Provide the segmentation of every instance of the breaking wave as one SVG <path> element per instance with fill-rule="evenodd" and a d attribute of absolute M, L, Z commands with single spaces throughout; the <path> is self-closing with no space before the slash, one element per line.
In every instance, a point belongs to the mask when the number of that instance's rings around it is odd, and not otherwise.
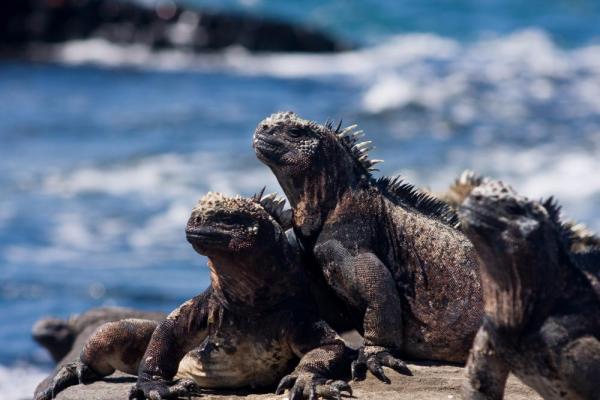
<path fill-rule="evenodd" d="M 17 365 L 12 367 L 8 366 L 0 365 L 0 393 L 2 393 L 2 398 L 6 400 L 23 400 L 32 398 L 36 386 L 47 376 L 49 372 L 32 366 L 24 365 Z"/>
<path fill-rule="evenodd" d="M 486 38 L 467 44 L 432 34 L 405 34 L 389 38 L 378 46 L 333 55 L 309 54 L 252 54 L 240 48 L 232 48 L 220 53 L 200 55 L 178 51 L 156 52 L 147 47 L 138 45 L 123 46 L 96 39 L 70 42 L 56 47 L 54 52 L 57 60 L 70 65 L 93 64 L 114 67 L 135 67 L 168 70 L 224 71 L 245 75 L 261 75 L 288 79 L 311 78 L 347 78 L 364 89 L 360 100 L 365 111 L 376 113 L 413 104 L 434 109 L 442 107 L 451 99 L 476 91 L 482 85 L 489 85 L 507 100 L 516 101 L 513 110 L 507 105 L 495 111 L 500 114 L 517 112 L 521 102 L 528 101 L 544 102 L 552 99 L 560 92 L 579 99 L 573 108 L 582 106 L 591 111 L 600 112 L 600 100 L 596 94 L 600 85 L 600 46 L 589 46 L 572 49 L 564 49 L 557 46 L 544 31 L 532 28 L 501 37 Z M 476 109 L 469 110 L 468 105 L 458 104 L 454 111 L 459 119 L 473 119 Z"/>

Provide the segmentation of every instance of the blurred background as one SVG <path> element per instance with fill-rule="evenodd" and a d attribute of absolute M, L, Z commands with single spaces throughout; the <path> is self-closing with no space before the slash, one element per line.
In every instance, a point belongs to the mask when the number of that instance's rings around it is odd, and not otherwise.
<path fill-rule="evenodd" d="M 185 38 L 202 20 L 202 13 L 182 13 L 182 7 L 170 2 L 144 1 L 151 15 L 166 22 L 170 40 L 149 42 L 111 34 L 56 35 L 46 41 L 39 28 L 33 36 L 4 31 L 0 64 L 0 367 L 0 398 L 9 399 L 30 398 L 35 386 L 52 368 L 51 358 L 29 338 L 31 326 L 41 316 L 52 315 L 63 317 L 105 304 L 168 311 L 208 286 L 206 262 L 185 242 L 184 225 L 196 200 L 208 190 L 249 195 L 266 185 L 269 191 L 281 191 L 269 170 L 257 161 L 251 148 L 251 135 L 258 121 L 274 112 L 287 109 L 321 122 L 330 118 L 361 126 L 377 147 L 371 157 L 385 159 L 380 174 L 401 174 L 415 184 L 443 191 L 465 167 L 508 181 L 522 193 L 536 198 L 555 194 L 563 206 L 565 214 L 600 232 L 600 3 L 592 0 L 440 0 L 434 1 L 360 0 L 197 0 L 184 3 L 184 9 L 212 10 L 212 14 L 279 22 L 265 31 L 268 39 L 276 38 L 289 25 L 296 34 L 304 26 L 326 45 L 300 48 L 284 40 L 271 47 L 247 45 L 244 31 L 234 40 L 212 48 L 188 45 Z M 16 28 L 36 30 L 48 9 L 36 10 L 36 19 L 3 13 Z M 147 19 L 136 19 L 127 29 L 148 28 Z M 43 1 L 50 8 L 64 6 L 65 0 Z M 72 26 L 72 15 L 56 26 Z M 228 30 L 241 26 L 237 21 Z"/>

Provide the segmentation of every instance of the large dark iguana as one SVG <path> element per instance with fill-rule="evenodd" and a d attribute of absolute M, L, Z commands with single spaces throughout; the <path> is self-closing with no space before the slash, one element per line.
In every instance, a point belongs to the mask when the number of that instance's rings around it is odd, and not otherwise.
<path fill-rule="evenodd" d="M 573 232 L 570 226 L 563 224 L 559 217 L 559 208 L 554 201 L 536 202 L 520 196 L 509 186 L 499 181 L 489 180 L 473 190 L 463 203 L 460 210 L 462 227 L 474 244 L 479 254 L 486 315 L 475 340 L 467 366 L 468 380 L 463 391 L 465 399 L 501 399 L 508 373 L 512 372 L 546 399 L 600 399 L 600 292 L 595 291 L 586 274 L 592 272 L 579 258 L 584 254 L 589 255 L 591 266 L 592 249 L 584 253 L 572 251 Z M 596 278 L 600 275 L 600 250 L 594 260 Z"/>
<path fill-rule="evenodd" d="M 291 399 L 317 396 L 339 397 L 341 391 L 352 391 L 344 381 L 326 382 L 328 378 L 340 375 L 349 367 L 351 353 L 333 330 L 319 318 L 312 299 L 307 293 L 298 253 L 289 242 L 279 222 L 284 218 L 283 201 L 271 196 L 256 196 L 252 199 L 227 197 L 212 193 L 205 196 L 194 209 L 186 227 L 187 238 L 197 252 L 209 257 L 211 284 L 206 291 L 177 308 L 161 323 L 137 319 L 129 319 L 104 325 L 90 338 L 81 354 L 79 361 L 63 368 L 56 376 L 51 386 L 36 399 L 47 399 L 69 385 L 97 380 L 117 370 L 138 375 L 138 381 L 131 394 L 131 398 L 149 398 L 153 400 L 197 394 L 203 388 L 269 387 L 281 379 L 279 392 L 289 388 Z"/>
<path fill-rule="evenodd" d="M 355 378 L 363 378 L 367 369 L 384 381 L 389 381 L 381 367 L 387 366 L 406 373 L 406 366 L 394 354 L 412 358 L 458 362 L 465 362 L 473 338 L 481 322 L 483 308 L 476 254 L 470 241 L 457 229 L 457 218 L 449 206 L 397 179 L 383 178 L 375 179 L 370 175 L 377 160 L 368 160 L 369 142 L 358 143 L 359 132 L 353 132 L 354 127 L 342 129 L 305 120 L 290 112 L 275 114 L 258 124 L 252 142 L 258 158 L 273 170 L 292 207 L 295 233 L 307 252 L 311 252 L 318 269 L 334 291 L 362 317 L 356 329 L 364 335 L 365 344 L 352 368 Z"/>

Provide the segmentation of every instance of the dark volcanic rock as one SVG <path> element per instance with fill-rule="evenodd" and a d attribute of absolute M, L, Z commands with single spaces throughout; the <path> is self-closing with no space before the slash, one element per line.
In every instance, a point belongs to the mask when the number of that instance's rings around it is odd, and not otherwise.
<path fill-rule="evenodd" d="M 239 45 L 251 51 L 326 52 L 345 50 L 349 46 L 313 29 L 258 17 L 188 9 L 176 5 L 171 1 L 165 1 L 152 9 L 128 1 L 110 0 L 1 0 L 0 5 L 0 55 L 26 57 L 32 50 L 32 45 L 54 44 L 76 39 L 101 38 L 120 44 L 145 44 L 155 49 L 179 49 L 198 52 L 219 50 L 233 45 Z"/>

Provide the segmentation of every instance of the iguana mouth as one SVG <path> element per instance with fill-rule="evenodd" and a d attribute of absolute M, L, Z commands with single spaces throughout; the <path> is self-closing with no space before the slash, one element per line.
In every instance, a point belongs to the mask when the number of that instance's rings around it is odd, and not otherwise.
<path fill-rule="evenodd" d="M 282 144 L 278 141 L 274 139 L 267 138 L 263 136 L 256 136 L 253 143 L 256 152 L 258 157 L 263 159 L 266 161 L 271 161 L 275 162 L 280 160 L 280 158 L 285 152 L 282 148 Z"/>
<path fill-rule="evenodd" d="M 223 231 L 215 228 L 207 227 L 195 227 L 186 230 L 186 237 L 188 241 L 192 244 L 201 244 L 203 245 L 220 244 L 228 243 L 230 240 L 230 235 Z"/>

